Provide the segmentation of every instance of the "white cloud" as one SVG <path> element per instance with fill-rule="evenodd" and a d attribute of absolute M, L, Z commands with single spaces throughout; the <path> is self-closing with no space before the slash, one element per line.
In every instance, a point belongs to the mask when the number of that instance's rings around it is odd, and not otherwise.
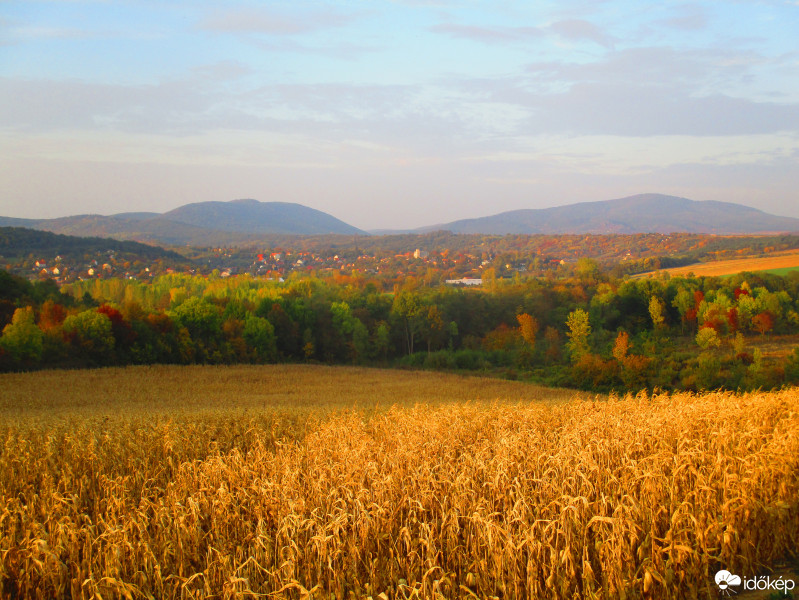
<path fill-rule="evenodd" d="M 293 35 L 307 33 L 323 29 L 341 27 L 352 22 L 356 16 L 335 11 L 304 11 L 293 13 L 264 9 L 232 9 L 212 15 L 200 22 L 199 29 L 223 33 L 254 33 L 270 35 Z"/>

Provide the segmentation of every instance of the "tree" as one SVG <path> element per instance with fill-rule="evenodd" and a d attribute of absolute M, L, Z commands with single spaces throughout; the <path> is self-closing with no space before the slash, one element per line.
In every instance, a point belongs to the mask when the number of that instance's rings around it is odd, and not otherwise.
<path fill-rule="evenodd" d="M 410 291 L 404 290 L 397 293 L 394 298 L 391 313 L 399 320 L 402 325 L 405 336 L 406 348 L 408 355 L 413 354 L 415 337 L 420 332 L 424 318 L 424 312 L 417 293 Z"/>
<path fill-rule="evenodd" d="M 374 335 L 374 347 L 380 357 L 384 360 L 386 360 L 390 344 L 390 331 L 389 326 L 385 321 L 381 321 L 376 327 Z"/>
<path fill-rule="evenodd" d="M 559 360 L 561 352 L 560 335 L 559 331 L 555 328 L 549 325 L 544 332 L 544 338 L 546 341 L 547 345 L 545 353 L 546 360 L 551 363 Z"/>
<path fill-rule="evenodd" d="M 519 331 L 523 340 L 532 348 L 535 348 L 536 335 L 539 328 L 539 323 L 535 318 L 525 312 L 516 316 L 519 326 Z"/>
<path fill-rule="evenodd" d="M 752 326 L 762 335 L 772 330 L 774 324 L 774 320 L 772 315 L 769 311 L 765 311 L 756 315 L 752 319 Z"/>
<path fill-rule="evenodd" d="M 266 318 L 250 315 L 245 318 L 243 331 L 242 335 L 247 344 L 254 352 L 257 358 L 264 361 L 275 361 L 277 354 L 277 349 L 274 328 Z"/>
<path fill-rule="evenodd" d="M 591 329 L 588 313 L 582 309 L 576 309 L 569 314 L 566 324 L 568 329 L 567 336 L 569 339 L 567 345 L 572 361 L 577 362 L 583 356 L 589 353 L 589 337 L 591 333 Z"/>
<path fill-rule="evenodd" d="M 649 306 L 649 313 L 652 320 L 654 329 L 657 330 L 661 329 L 664 325 L 665 321 L 664 312 L 664 304 L 654 295 L 650 297 Z"/>
<path fill-rule="evenodd" d="M 445 341 L 447 332 L 445 327 L 445 323 L 440 310 L 437 305 L 433 304 L 427 308 L 425 316 L 424 332 L 426 337 L 428 353 L 432 352 L 433 346 L 439 347 L 443 345 Z"/>
<path fill-rule="evenodd" d="M 214 305 L 199 297 L 192 297 L 187 300 L 172 310 L 169 314 L 188 330 L 193 339 L 214 339 L 220 336 L 222 332 L 221 327 L 222 321 L 219 309 Z"/>
<path fill-rule="evenodd" d="M 103 364 L 108 363 L 115 344 L 111 320 L 107 315 L 91 309 L 67 317 L 63 323 L 62 330 L 73 345 L 81 351 L 86 357 Z"/>
<path fill-rule="evenodd" d="M 15 360 L 19 362 L 34 362 L 41 359 L 43 349 L 44 335 L 40 328 L 36 325 L 34 312 L 31 306 L 16 309 L 12 317 L 12 322 L 4 327 L 0 341 L 0 347 L 4 350 Z"/>
<path fill-rule="evenodd" d="M 623 365 L 627 356 L 629 348 L 629 335 L 624 331 L 620 331 L 615 341 L 612 353 L 614 357 L 620 365 Z"/>
<path fill-rule="evenodd" d="M 63 306 L 51 300 L 47 300 L 41 305 L 39 313 L 39 327 L 44 331 L 55 329 L 61 325 L 66 317 L 66 312 Z"/>
<path fill-rule="evenodd" d="M 354 318 L 352 337 L 352 344 L 354 352 L 354 359 L 358 362 L 363 362 L 368 358 L 369 352 L 369 333 L 367 327 L 358 318 Z"/>
<path fill-rule="evenodd" d="M 594 281 L 597 277 L 599 273 L 599 266 L 597 262 L 591 258 L 583 257 L 578 260 L 576 266 L 575 271 L 580 279 L 586 281 Z"/>
<path fill-rule="evenodd" d="M 686 321 L 691 320 L 689 317 L 689 312 L 694 308 L 694 297 L 688 289 L 680 287 L 672 302 L 672 306 L 676 307 L 681 317 L 681 327 L 684 332 L 684 326 Z"/>
<path fill-rule="evenodd" d="M 696 342 L 702 350 L 707 351 L 714 348 L 719 348 L 721 341 L 715 329 L 711 327 L 701 327 L 696 336 Z"/>

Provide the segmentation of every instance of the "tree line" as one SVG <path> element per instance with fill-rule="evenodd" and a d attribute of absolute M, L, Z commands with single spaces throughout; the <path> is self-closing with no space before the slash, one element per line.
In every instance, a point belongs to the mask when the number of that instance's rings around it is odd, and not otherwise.
<path fill-rule="evenodd" d="M 584 259 L 568 278 L 486 278 L 483 289 L 462 289 L 424 284 L 422 279 L 409 278 L 389 292 L 370 280 L 353 278 L 344 283 L 298 274 L 281 283 L 247 276 L 224 278 L 176 274 L 157 277 L 151 282 L 115 279 L 76 282 L 58 289 L 52 282 L 32 282 L 0 271 L 0 370 L 163 363 L 232 363 L 313 362 L 462 370 L 595 390 L 769 388 L 799 381 L 799 350 L 794 348 L 799 330 L 799 277 L 746 273 L 726 278 L 618 279 L 600 271 L 596 263 Z"/>

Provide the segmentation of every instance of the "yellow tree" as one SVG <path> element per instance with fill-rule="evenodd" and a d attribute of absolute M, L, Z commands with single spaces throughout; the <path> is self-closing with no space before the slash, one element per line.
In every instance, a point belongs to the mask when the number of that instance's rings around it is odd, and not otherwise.
<path fill-rule="evenodd" d="M 519 331 L 523 340 L 531 347 L 535 347 L 536 336 L 539 329 L 539 323 L 535 318 L 525 312 L 516 316 L 519 326 Z"/>
<path fill-rule="evenodd" d="M 589 337 L 591 333 L 591 329 L 588 313 L 582 309 L 576 309 L 569 314 L 566 324 L 568 329 L 567 336 L 569 339 L 567 345 L 573 362 L 578 362 L 580 358 L 589 353 Z"/>

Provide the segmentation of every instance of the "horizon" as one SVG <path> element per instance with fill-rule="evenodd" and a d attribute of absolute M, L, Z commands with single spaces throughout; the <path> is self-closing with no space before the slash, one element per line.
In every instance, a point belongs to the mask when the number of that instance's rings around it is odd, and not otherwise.
<path fill-rule="evenodd" d="M 441 227 L 446 227 L 455 223 L 499 216 L 507 213 L 528 210 L 549 210 L 582 204 L 607 203 L 648 196 L 659 196 L 665 198 L 677 200 L 687 200 L 692 203 L 719 202 L 712 200 L 695 200 L 688 198 L 666 195 L 655 192 L 646 192 L 624 197 L 608 199 L 579 202 L 563 205 L 556 205 L 532 209 L 515 209 L 474 217 L 449 219 L 449 221 L 434 223 L 407 228 L 376 227 L 369 229 L 360 229 L 361 233 L 376 236 L 402 234 L 415 234 L 422 235 L 436 231 Z M 276 201 L 263 201 L 253 198 L 236 198 L 228 201 L 206 201 L 190 203 L 177 208 L 194 204 L 217 203 L 221 204 L 244 203 L 275 204 L 285 204 L 313 208 L 300 203 Z M 93 213 L 88 213 L 65 215 L 53 219 L 93 216 L 110 217 L 141 213 L 151 214 L 155 216 L 161 216 L 175 209 L 163 212 L 147 211 L 126 212 L 109 214 Z M 733 233 L 728 235 L 759 235 L 767 233 L 774 233 L 765 231 L 758 233 Z M 338 218 L 336 214 L 324 213 L 337 219 L 348 226 L 353 224 Z M 763 211 L 767 216 L 792 218 L 785 215 L 778 215 Z M 745 208 L 757 208 L 735 203 L 726 203 Z M 310 235 L 308 234 L 285 234 L 289 235 Z M 0 218 L 9 216 L 0 214 Z"/>
<path fill-rule="evenodd" d="M 799 218 L 796 175 L 799 165 L 799 4 L 780 0 L 641 4 L 614 0 L 599 5 L 574 0 L 549 7 L 522 3 L 354 2 L 206 2 L 188 5 L 154 5 L 137 0 L 123 5 L 81 1 L 5 2 L 0 9 L 0 137 L 5 159 L 0 164 L 0 215 L 18 218 L 55 218 L 80 214 L 163 213 L 186 204 L 242 198 L 296 203 L 320 210 L 363 230 L 417 228 L 522 209 L 540 209 L 637 195 L 643 189 L 694 200 L 732 202 L 780 216 Z"/>

